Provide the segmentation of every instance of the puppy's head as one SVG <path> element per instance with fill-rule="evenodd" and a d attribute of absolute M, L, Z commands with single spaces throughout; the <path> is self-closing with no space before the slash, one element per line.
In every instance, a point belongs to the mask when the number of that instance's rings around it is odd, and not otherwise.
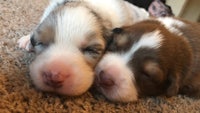
<path fill-rule="evenodd" d="M 41 23 L 34 32 L 31 37 L 31 44 L 32 48 L 37 54 L 36 58 L 30 66 L 30 74 L 35 85 L 41 90 L 46 91 L 54 92 L 65 95 L 79 95 L 87 91 L 93 82 L 94 76 L 93 68 L 101 57 L 105 47 L 104 39 L 102 33 L 102 28 L 98 19 L 93 12 L 82 4 L 78 2 L 70 2 L 65 4 L 64 4 L 57 7 L 53 10 L 50 13 Z"/>
<path fill-rule="evenodd" d="M 145 22 L 140 22 L 142 23 L 137 23 L 133 26 L 125 27 L 121 29 L 119 28 L 115 29 L 113 35 L 113 39 L 110 43 L 107 48 L 107 53 L 103 57 L 97 66 L 96 71 L 96 83 L 99 87 L 99 89 L 108 99 L 116 101 L 120 101 L 124 102 L 137 100 L 138 95 L 154 95 L 162 93 L 165 86 L 164 82 L 166 79 L 161 66 L 159 63 L 159 49 L 162 44 L 163 40 L 162 36 L 160 32 L 154 24 L 149 24 Z"/>
<path fill-rule="evenodd" d="M 106 97 L 110 100 L 112 101 L 125 102 L 131 101 L 135 101 L 137 100 L 137 96 L 138 94 L 136 88 L 134 84 L 135 79 L 131 70 L 124 61 L 119 54 L 111 53 L 107 53 L 100 62 L 96 68 L 96 72 L 95 85 L 96 85 L 98 90 Z"/>

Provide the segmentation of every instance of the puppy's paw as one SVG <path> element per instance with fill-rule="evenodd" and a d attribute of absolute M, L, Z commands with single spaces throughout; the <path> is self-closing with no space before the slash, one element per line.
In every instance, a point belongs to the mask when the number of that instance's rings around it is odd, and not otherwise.
<path fill-rule="evenodd" d="M 179 90 L 179 86 L 178 85 L 174 86 L 176 85 L 172 86 L 171 86 L 167 89 L 166 96 L 169 97 L 176 96 L 177 95 Z"/>
<path fill-rule="evenodd" d="M 30 51 L 29 44 L 30 46 L 30 34 L 25 36 L 24 36 L 19 39 L 17 43 L 18 43 L 19 48 L 26 49 L 24 50 Z"/>

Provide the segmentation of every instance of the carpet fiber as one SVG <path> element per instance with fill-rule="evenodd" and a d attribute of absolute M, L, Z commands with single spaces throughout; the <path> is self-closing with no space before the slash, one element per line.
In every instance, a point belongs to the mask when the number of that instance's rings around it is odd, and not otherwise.
<path fill-rule="evenodd" d="M 41 15 L 48 2 L 47 0 L 0 0 L 0 113 L 37 113 L 41 112 L 70 113 L 88 113 L 92 112 L 111 113 L 117 112 L 120 113 L 126 112 L 145 113 L 186 113 L 196 113 L 200 112 L 200 100 L 186 97 L 181 95 L 174 97 L 170 98 L 160 97 L 150 97 L 139 99 L 139 101 L 125 104 L 119 103 L 114 103 L 107 100 L 100 94 L 93 89 L 82 95 L 78 97 L 71 97 L 59 96 L 55 94 L 46 93 L 38 91 L 34 86 L 31 81 L 29 74 L 28 66 L 33 58 L 33 54 L 28 53 L 18 48 L 17 47 L 16 42 L 21 36 L 26 35 L 32 31 L 36 26 L 39 21 Z"/>

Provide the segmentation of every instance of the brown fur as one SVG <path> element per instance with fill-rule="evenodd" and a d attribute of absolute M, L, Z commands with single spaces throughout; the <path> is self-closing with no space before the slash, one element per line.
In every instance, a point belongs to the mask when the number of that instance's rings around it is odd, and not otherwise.
<path fill-rule="evenodd" d="M 129 63 L 129 65 L 132 69 L 135 75 L 137 87 L 140 95 L 156 95 L 165 94 L 168 96 L 172 96 L 181 93 L 189 95 L 194 95 L 199 94 L 200 88 L 200 31 L 200 27 L 199 25 L 183 21 L 186 23 L 186 27 L 182 28 L 178 28 L 178 26 L 175 26 L 184 34 L 180 36 L 174 33 L 169 32 L 160 22 L 153 20 L 148 20 L 136 24 L 132 26 L 124 27 L 120 33 L 114 33 L 113 38 L 114 36 L 113 43 L 110 45 L 111 51 L 125 51 L 129 50 L 134 43 L 135 42 L 140 39 L 143 34 L 158 30 L 162 32 L 159 33 L 162 34 L 164 39 L 162 45 L 158 49 L 146 48 L 140 48 L 134 55 L 132 59 Z M 128 38 L 126 43 L 118 44 L 119 38 Z"/>
<path fill-rule="evenodd" d="M 191 23 L 187 22 L 189 27 L 184 28 L 180 28 L 181 31 L 184 31 L 183 34 L 188 40 L 190 44 L 191 49 L 192 47 L 192 52 L 193 56 L 190 70 L 188 75 L 184 81 L 183 85 L 180 91 L 180 93 L 185 94 L 191 96 L 200 96 L 200 24 L 198 23 Z"/>

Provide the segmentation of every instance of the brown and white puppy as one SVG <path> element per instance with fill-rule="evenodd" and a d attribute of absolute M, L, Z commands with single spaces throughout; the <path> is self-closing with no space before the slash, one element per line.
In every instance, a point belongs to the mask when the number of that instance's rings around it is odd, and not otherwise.
<path fill-rule="evenodd" d="M 200 25 L 168 17 L 165 18 L 151 19 L 140 22 L 135 24 L 131 26 L 115 29 L 113 31 L 113 39 L 107 49 L 108 52 L 106 53 L 96 67 L 96 79 L 95 83 L 99 86 L 99 90 L 109 99 L 113 101 L 117 101 L 126 102 L 133 101 L 137 100 L 138 96 L 150 96 L 161 95 L 163 94 L 170 97 L 179 93 L 190 95 L 200 94 L 200 31 Z"/>
<path fill-rule="evenodd" d="M 39 24 L 32 34 L 21 38 L 18 43 L 21 48 L 24 48 L 29 51 L 34 50 L 37 56 L 30 66 L 30 75 L 32 79 L 34 84 L 40 89 L 44 91 L 54 92 L 65 95 L 79 95 L 87 91 L 93 82 L 94 78 L 94 67 L 101 57 L 104 51 L 107 38 L 111 30 L 116 27 L 120 27 L 126 25 L 130 25 L 138 21 L 145 19 L 149 16 L 147 12 L 122 0 L 52 0 L 50 5 L 46 9 L 42 18 Z"/>

